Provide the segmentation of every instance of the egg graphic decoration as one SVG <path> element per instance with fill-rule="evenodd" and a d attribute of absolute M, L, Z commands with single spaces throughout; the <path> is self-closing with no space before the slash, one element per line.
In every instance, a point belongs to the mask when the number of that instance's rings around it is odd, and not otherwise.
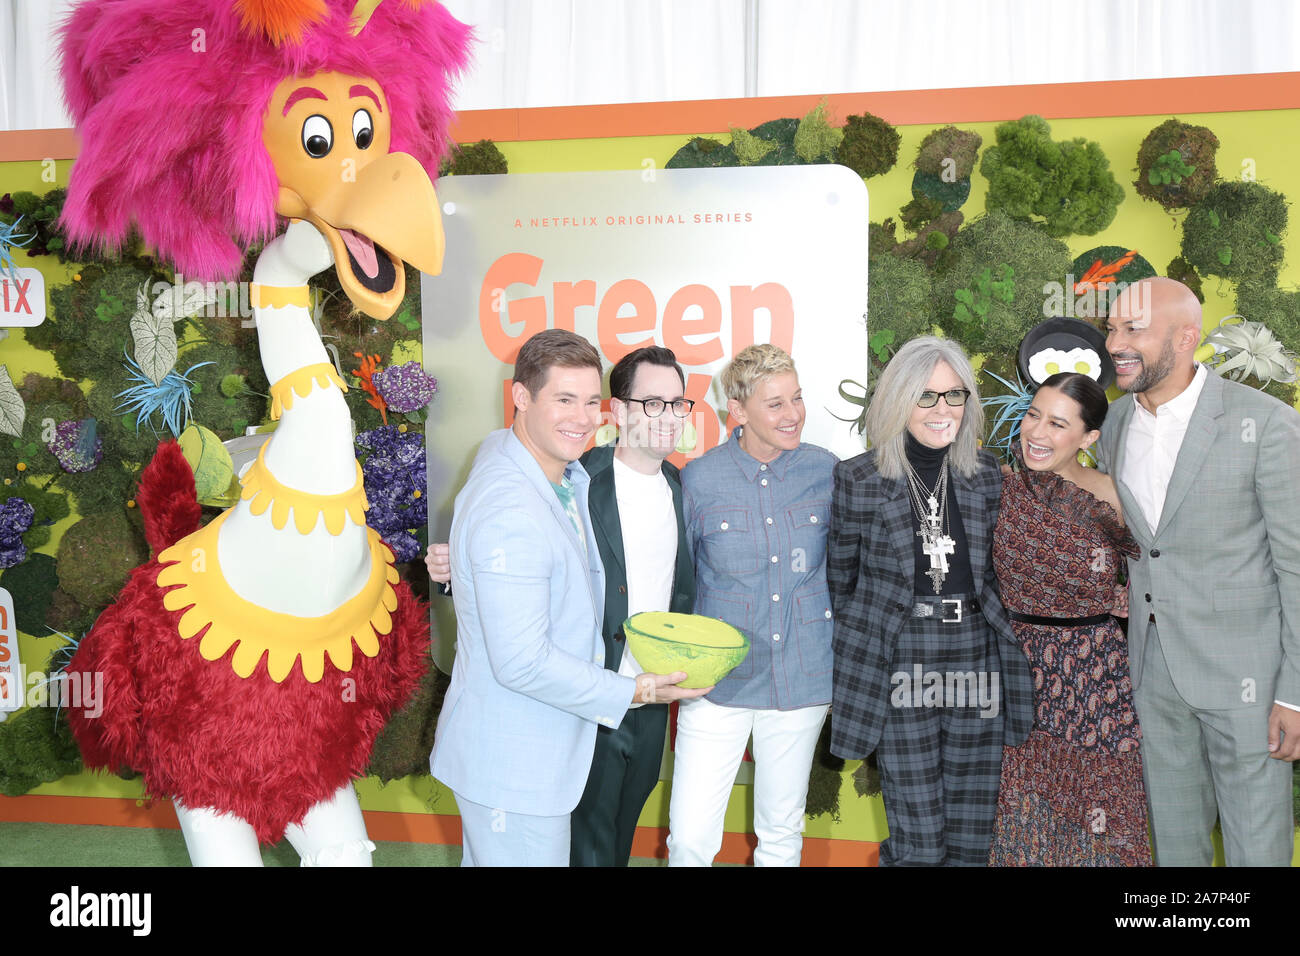
<path fill-rule="evenodd" d="M 1099 379 L 1102 369 L 1100 357 L 1094 349 L 1086 348 L 1077 348 L 1066 350 L 1047 348 L 1032 355 L 1029 361 L 1029 373 L 1039 383 L 1054 374 L 1061 372 L 1076 372 L 1088 375 L 1095 380 Z"/>
<path fill-rule="evenodd" d="M 1075 372 L 1088 375 L 1105 388 L 1114 382 L 1115 374 L 1113 363 L 1105 346 L 1105 336 L 1097 327 L 1077 319 L 1057 317 L 1041 323 L 1030 330 L 1020 345 L 1017 364 L 1022 378 L 1028 386 L 1035 387 L 1052 375 L 1061 372 Z"/>

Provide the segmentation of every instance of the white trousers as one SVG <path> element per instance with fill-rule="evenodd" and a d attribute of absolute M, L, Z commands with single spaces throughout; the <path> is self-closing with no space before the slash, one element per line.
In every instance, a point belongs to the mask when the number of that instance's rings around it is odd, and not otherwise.
<path fill-rule="evenodd" d="M 670 809 L 669 866 L 710 866 L 721 846 L 725 811 L 740 762 L 752 733 L 754 766 L 754 828 L 759 841 L 754 858 L 755 866 L 799 866 L 808 782 L 815 749 L 829 704 L 786 711 L 722 707 L 702 698 L 679 704 Z"/>
<path fill-rule="evenodd" d="M 358 800 L 352 784 L 348 782 L 331 797 L 316 804 L 309 810 L 301 823 L 288 826 L 284 835 L 300 856 L 300 865 L 304 867 L 369 867 L 375 846 L 368 838 Z M 209 808 L 189 809 L 177 801 L 173 801 L 192 864 L 196 867 L 221 866 L 263 866 L 258 839 L 251 824 L 239 817 Z"/>

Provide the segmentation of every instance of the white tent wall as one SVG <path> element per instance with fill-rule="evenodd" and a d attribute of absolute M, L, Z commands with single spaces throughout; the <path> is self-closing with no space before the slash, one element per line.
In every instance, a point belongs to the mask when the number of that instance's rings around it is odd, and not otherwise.
<path fill-rule="evenodd" d="M 71 5 L 70 0 L 0 0 L 0 129 L 38 129 L 67 127 L 73 125 L 63 106 L 61 89 L 57 75 L 57 61 L 54 32 Z"/>
<path fill-rule="evenodd" d="M 802 0 L 798 3 L 759 1 L 759 96 L 839 92 L 934 89 L 1293 71 L 1300 70 L 1300 5 L 1292 0 L 927 0 Z"/>
<path fill-rule="evenodd" d="M 908 0 L 535 0 L 447 0 L 446 5 L 458 18 L 475 25 L 479 39 L 474 68 L 459 86 L 457 109 L 515 108 L 633 102 L 1274 72 L 1300 72 L 1300 4 L 1293 0 Z M 71 125 L 60 101 L 53 34 L 72 0 L 0 0 L 0 129 L 56 128 Z"/>

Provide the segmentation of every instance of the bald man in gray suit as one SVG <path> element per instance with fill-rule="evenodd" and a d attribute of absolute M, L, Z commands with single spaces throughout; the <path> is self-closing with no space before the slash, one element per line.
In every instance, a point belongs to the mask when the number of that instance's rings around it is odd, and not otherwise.
<path fill-rule="evenodd" d="M 1126 520 L 1143 552 L 1130 563 L 1130 662 L 1158 865 L 1210 865 L 1210 832 L 1218 811 L 1227 865 L 1289 865 L 1293 850 L 1291 764 L 1300 754 L 1300 433 L 1300 413 L 1260 391 L 1222 378 L 1193 360 L 1201 335 L 1201 307 L 1190 289 L 1170 279 L 1154 278 L 1127 287 L 1115 301 L 1107 322 L 1107 343 L 1124 396 L 1111 405 L 1100 443 L 1103 468 L 1115 477 Z"/>

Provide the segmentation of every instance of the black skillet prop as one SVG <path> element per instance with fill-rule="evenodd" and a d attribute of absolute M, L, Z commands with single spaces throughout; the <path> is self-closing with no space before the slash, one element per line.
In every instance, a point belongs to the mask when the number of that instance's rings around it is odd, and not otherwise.
<path fill-rule="evenodd" d="M 1115 368 L 1107 350 L 1103 333 L 1094 326 L 1078 319 L 1058 317 L 1043 322 L 1031 329 L 1022 341 L 1018 355 L 1018 368 L 1023 381 L 1033 389 L 1052 374 L 1065 371 L 1077 371 L 1089 375 L 1105 389 L 1115 381 Z"/>

